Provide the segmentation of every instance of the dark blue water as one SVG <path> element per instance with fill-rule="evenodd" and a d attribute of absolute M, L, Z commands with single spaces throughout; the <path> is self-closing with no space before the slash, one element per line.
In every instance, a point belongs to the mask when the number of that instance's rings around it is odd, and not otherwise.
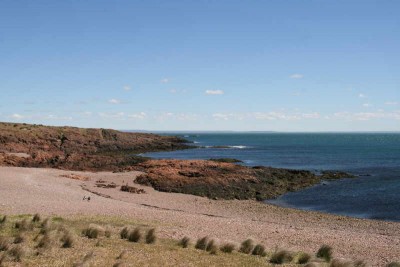
<path fill-rule="evenodd" d="M 203 148 L 171 152 L 149 153 L 145 155 L 156 158 L 198 159 L 221 158 L 234 158 L 242 160 L 245 165 L 253 166 L 257 165 L 317 171 L 326 170 L 342 170 L 360 176 L 354 179 L 346 179 L 325 183 L 297 192 L 289 193 L 269 202 L 277 205 L 359 217 L 385 220 L 400 221 L 400 133 L 266 133 L 223 133 L 195 134 L 179 134 Z M 213 148 L 213 146 L 230 146 L 230 148 Z"/>

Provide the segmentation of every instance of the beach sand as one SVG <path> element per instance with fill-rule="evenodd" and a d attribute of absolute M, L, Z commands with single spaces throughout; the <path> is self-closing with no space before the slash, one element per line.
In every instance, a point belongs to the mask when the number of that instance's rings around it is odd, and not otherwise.
<path fill-rule="evenodd" d="M 87 172 L 76 172 L 52 169 L 0 167 L 0 214 L 32 214 L 37 213 L 49 215 L 70 216 L 107 215 L 134 218 L 149 224 L 157 225 L 159 233 L 162 237 L 177 239 L 187 235 L 193 239 L 207 235 L 223 242 L 230 241 L 239 243 L 249 237 L 265 244 L 269 250 L 274 250 L 276 247 L 296 251 L 304 251 L 313 254 L 323 243 L 333 247 L 335 257 L 355 260 L 361 259 L 375 266 L 383 266 L 388 262 L 400 260 L 400 223 L 379 221 L 346 217 L 279 207 L 248 200 L 244 201 L 232 200 L 215 200 L 189 195 L 158 192 L 149 187 L 142 186 L 132 183 L 139 172 L 112 173 L 108 172 L 91 173 Z M 120 186 L 125 184 L 146 190 L 146 194 L 133 194 L 119 191 Z M 106 184 L 113 182 L 117 184 L 117 188 L 98 188 L 95 183 L 101 179 Z M 83 200 L 83 196 L 91 197 L 90 201 Z"/>

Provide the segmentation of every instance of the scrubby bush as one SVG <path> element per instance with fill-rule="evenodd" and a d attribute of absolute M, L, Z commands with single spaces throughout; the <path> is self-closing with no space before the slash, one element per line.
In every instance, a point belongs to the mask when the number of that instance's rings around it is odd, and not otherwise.
<path fill-rule="evenodd" d="M 211 252 L 213 250 L 218 249 L 218 248 L 214 239 L 212 239 L 207 243 L 206 250 L 206 251 Z"/>
<path fill-rule="evenodd" d="M 254 247 L 254 241 L 252 239 L 248 239 L 242 242 L 240 247 L 239 252 L 247 254 L 249 254 L 253 251 Z"/>
<path fill-rule="evenodd" d="M 137 228 L 135 229 L 129 233 L 128 237 L 128 241 L 133 242 L 139 242 L 142 236 L 142 234 L 139 228 Z"/>
<path fill-rule="evenodd" d="M 332 248 L 330 246 L 326 245 L 322 245 L 317 252 L 316 255 L 317 258 L 321 258 L 328 262 L 332 259 Z"/>
<path fill-rule="evenodd" d="M 43 221 L 40 226 L 41 230 L 40 228 L 40 234 L 48 234 L 51 230 L 51 223 L 49 219 L 47 218 L 44 220 Z"/>
<path fill-rule="evenodd" d="M 26 252 L 25 248 L 21 245 L 16 245 L 18 246 L 15 246 L 8 251 L 8 255 L 12 257 L 14 261 L 21 261 L 24 256 L 25 256 Z"/>
<path fill-rule="evenodd" d="M 9 245 L 10 245 L 8 240 L 5 237 L 1 236 L 0 237 L 0 251 L 7 251 L 9 249 Z"/>
<path fill-rule="evenodd" d="M 5 224 L 7 220 L 7 216 L 5 214 L 0 220 L 0 225 L 4 225 Z"/>
<path fill-rule="evenodd" d="M 39 214 L 37 213 L 33 216 L 32 221 L 33 222 L 40 222 L 41 218 Z"/>
<path fill-rule="evenodd" d="M 156 239 L 155 228 L 153 228 L 149 230 L 146 235 L 145 239 L 147 244 L 151 244 L 155 243 L 157 238 Z"/>
<path fill-rule="evenodd" d="M 18 233 L 17 236 L 15 236 L 13 243 L 15 244 L 19 244 L 24 242 L 25 241 L 25 237 L 22 233 Z"/>
<path fill-rule="evenodd" d="M 292 253 L 288 252 L 290 251 L 283 250 L 279 250 L 279 251 L 274 252 L 271 257 L 269 261 L 271 262 L 269 263 L 279 264 L 288 263 L 292 261 L 293 259 Z"/>
<path fill-rule="evenodd" d="M 226 243 L 220 247 L 220 250 L 225 253 L 232 253 L 235 249 L 235 244 L 231 243 Z"/>
<path fill-rule="evenodd" d="M 15 223 L 15 228 L 21 231 L 25 231 L 30 230 L 32 229 L 32 225 L 25 219 L 22 220 Z"/>
<path fill-rule="evenodd" d="M 311 258 L 311 256 L 309 254 L 302 252 L 298 255 L 297 262 L 299 264 L 305 264 L 309 262 Z"/>
<path fill-rule="evenodd" d="M 83 235 L 91 239 L 95 239 L 104 234 L 105 230 L 101 226 L 93 224 L 90 224 L 88 228 L 84 229 L 82 233 L 83 233 Z"/>
<path fill-rule="evenodd" d="M 201 238 L 197 240 L 195 247 L 197 249 L 202 250 L 206 250 L 209 239 L 207 236 L 202 238 Z"/>
<path fill-rule="evenodd" d="M 252 255 L 256 255 L 264 257 L 267 255 L 266 251 L 265 246 L 261 244 L 257 244 L 254 248 L 252 252 Z"/>
<path fill-rule="evenodd" d="M 129 230 L 128 227 L 124 227 L 120 232 L 120 235 L 121 239 L 127 239 L 129 234 Z"/>
<path fill-rule="evenodd" d="M 69 248 L 73 247 L 74 241 L 74 237 L 71 232 L 66 231 L 65 233 L 64 231 L 64 234 L 61 239 L 62 244 L 62 248 Z"/>
<path fill-rule="evenodd" d="M 45 234 L 40 240 L 38 244 L 37 245 L 38 248 L 50 248 L 52 244 L 52 242 L 51 238 L 49 234 Z"/>
<path fill-rule="evenodd" d="M 185 248 L 189 247 L 190 243 L 190 238 L 185 236 L 185 237 L 182 238 L 178 243 L 178 245 L 184 248 Z"/>

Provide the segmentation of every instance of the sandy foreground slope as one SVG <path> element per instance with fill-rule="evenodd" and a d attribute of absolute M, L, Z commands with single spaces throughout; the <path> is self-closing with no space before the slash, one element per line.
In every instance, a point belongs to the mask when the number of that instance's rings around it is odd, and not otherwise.
<path fill-rule="evenodd" d="M 252 201 L 233 201 L 211 200 L 190 195 L 157 192 L 151 188 L 134 184 L 133 181 L 139 172 L 114 173 L 108 172 L 93 173 L 87 172 L 75 172 L 51 169 L 0 167 L 0 214 L 31 214 L 36 213 L 65 216 L 82 215 L 105 215 L 131 217 L 148 223 L 157 225 L 160 235 L 176 239 L 186 235 L 195 238 L 208 235 L 221 241 L 229 241 L 240 242 L 249 237 L 263 243 L 271 250 L 277 247 L 297 251 L 302 250 L 313 254 L 323 244 L 330 244 L 334 249 L 336 257 L 351 259 L 362 259 L 374 266 L 383 266 L 388 262 L 400 259 L 400 223 L 358 219 L 277 207 Z M 119 191 L 120 185 L 127 184 L 144 189 L 147 194 L 133 194 Z M 115 188 L 98 188 L 95 183 L 101 179 L 106 184 L 113 182 L 119 186 Z M 88 181 L 71 179 L 62 176 L 76 174 L 80 178 L 88 178 Z M 91 201 L 83 201 L 84 196 L 91 196 Z"/>

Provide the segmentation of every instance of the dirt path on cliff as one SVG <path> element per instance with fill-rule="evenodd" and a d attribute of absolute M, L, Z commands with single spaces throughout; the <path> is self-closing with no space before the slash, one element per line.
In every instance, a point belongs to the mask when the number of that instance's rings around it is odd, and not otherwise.
<path fill-rule="evenodd" d="M 189 195 L 157 192 L 151 188 L 134 184 L 133 181 L 139 172 L 114 173 L 106 172 L 97 173 L 64 171 L 62 170 L 0 167 L 0 212 L 5 214 L 38 213 L 52 215 L 105 215 L 129 217 L 151 224 L 158 225 L 160 235 L 176 239 L 186 235 L 194 239 L 206 235 L 216 238 L 222 242 L 227 241 L 240 242 L 249 237 L 263 243 L 271 250 L 277 247 L 298 251 L 302 250 L 313 254 L 323 244 L 329 244 L 334 248 L 335 256 L 350 259 L 362 259 L 376 266 L 382 266 L 386 263 L 400 258 L 400 224 L 388 222 L 358 219 L 312 212 L 301 211 L 267 205 L 253 201 L 217 201 Z M 146 190 L 146 194 L 133 194 L 119 191 L 120 186 L 125 184 Z M 110 184 L 115 183 L 117 188 L 100 188 L 95 184 Z M 84 201 L 83 196 L 91 196 L 91 201 Z M 76 179 L 61 177 L 68 176 Z"/>

